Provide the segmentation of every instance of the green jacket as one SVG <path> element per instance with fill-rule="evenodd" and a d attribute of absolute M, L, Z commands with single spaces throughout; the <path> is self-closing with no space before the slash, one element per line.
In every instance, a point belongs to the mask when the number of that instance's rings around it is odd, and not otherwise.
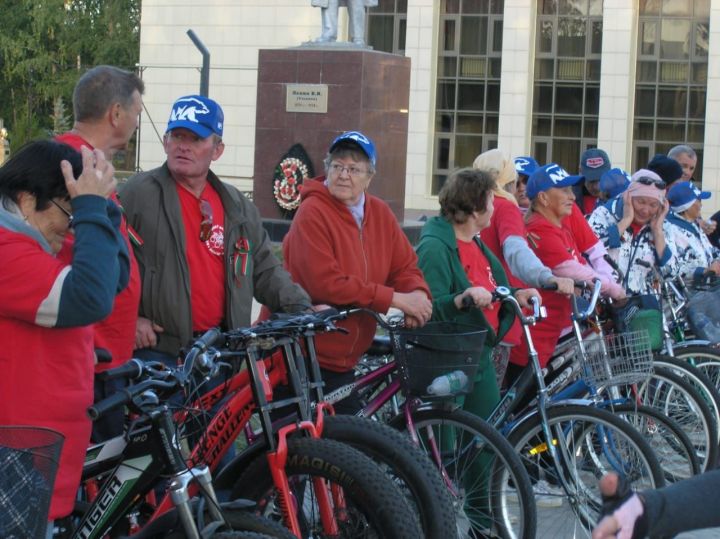
<path fill-rule="evenodd" d="M 430 219 L 423 227 L 420 240 L 416 248 L 419 266 L 423 273 L 433 296 L 433 320 L 450 321 L 484 327 L 489 331 L 485 342 L 488 349 L 496 345 L 512 326 L 515 316 L 511 306 L 503 305 L 499 314 L 499 328 L 497 336 L 489 325 L 481 309 L 458 310 L 454 303 L 454 298 L 471 286 L 460 261 L 455 234 L 452 226 L 444 217 L 438 216 Z M 486 246 L 476 236 L 476 242 L 490 263 L 493 276 L 498 285 L 509 287 L 508 279 L 500 262 Z"/>

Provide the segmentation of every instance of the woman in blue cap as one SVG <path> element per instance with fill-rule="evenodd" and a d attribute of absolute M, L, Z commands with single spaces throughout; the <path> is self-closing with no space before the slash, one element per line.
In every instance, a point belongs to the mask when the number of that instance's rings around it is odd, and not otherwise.
<path fill-rule="evenodd" d="M 699 227 L 698 222 L 702 208 L 702 200 L 710 198 L 710 193 L 697 189 L 689 180 L 675 183 L 667 192 L 667 198 L 670 204 L 670 212 L 666 220 L 672 225 L 671 229 L 675 246 L 675 255 L 678 261 L 678 271 L 681 277 L 696 283 L 701 281 L 710 274 L 720 275 L 720 249 L 713 247 L 707 237 Z"/>

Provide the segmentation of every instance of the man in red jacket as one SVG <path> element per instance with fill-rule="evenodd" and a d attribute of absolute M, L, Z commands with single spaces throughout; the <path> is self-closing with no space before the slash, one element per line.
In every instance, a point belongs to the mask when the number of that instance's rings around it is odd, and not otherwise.
<path fill-rule="evenodd" d="M 332 143 L 324 163 L 327 175 L 306 182 L 302 189 L 302 201 L 283 244 L 284 262 L 293 279 L 306 290 L 315 304 L 364 307 L 383 313 L 393 306 L 405 313 L 406 326 L 417 327 L 424 325 L 431 317 L 432 309 L 429 289 L 417 264 L 417 257 L 387 204 L 366 191 L 375 173 L 376 154 L 373 142 L 360 132 L 350 131 L 340 135 Z M 317 338 L 317 352 L 327 390 L 352 382 L 354 366 L 369 346 L 375 333 L 376 323 L 370 315 L 358 313 L 342 324 L 349 333 L 323 334 Z M 341 411 L 353 412 L 358 403 L 348 403 Z"/>
<path fill-rule="evenodd" d="M 72 130 L 55 138 L 79 151 L 82 146 L 103 151 L 109 161 L 118 150 L 126 149 L 129 140 L 137 127 L 142 105 L 141 96 L 144 91 L 144 84 L 136 74 L 111 66 L 100 65 L 88 70 L 77 82 L 73 95 L 73 103 L 75 122 Z M 135 335 L 141 287 L 138 265 L 133 252 L 127 222 L 123 215 L 120 230 L 125 239 L 130 257 L 130 280 L 127 287 L 115 299 L 112 313 L 104 320 L 94 325 L 94 344 L 96 349 L 101 348 L 110 352 L 112 361 L 108 363 L 97 363 L 95 369 L 96 373 L 120 365 L 131 359 L 135 343 Z M 123 410 L 114 411 L 93 424 L 93 441 L 100 442 L 123 433 Z M 95 401 L 108 397 L 118 389 L 122 382 L 114 380 L 107 382 L 95 382 Z M 70 263 L 72 257 L 74 236 L 68 235 L 58 258 Z M 119 204 L 116 193 L 110 199 Z"/>

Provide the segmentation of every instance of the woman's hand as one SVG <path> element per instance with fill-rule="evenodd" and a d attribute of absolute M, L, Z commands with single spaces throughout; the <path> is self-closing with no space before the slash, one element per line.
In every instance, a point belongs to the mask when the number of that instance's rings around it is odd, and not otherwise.
<path fill-rule="evenodd" d="M 716 275 L 720 275 L 720 261 L 718 260 L 714 260 L 706 269 L 706 274 L 713 273 Z"/>
<path fill-rule="evenodd" d="M 520 289 L 516 291 L 515 296 L 520 306 L 524 308 L 532 308 L 531 298 L 534 297 L 538 298 L 538 301 L 541 306 L 542 302 L 542 299 L 539 293 L 536 289 L 532 288 L 527 288 L 525 289 Z M 566 279 L 571 281 L 572 284 L 572 280 Z"/>
<path fill-rule="evenodd" d="M 561 277 L 557 277 L 553 276 L 548 282 L 557 286 L 556 292 L 562 295 L 569 296 L 574 295 L 575 289 L 574 280 L 570 278 Z"/>
<path fill-rule="evenodd" d="M 632 199 L 627 191 L 625 191 L 622 196 L 623 202 L 623 215 L 621 219 L 618 224 L 618 228 L 621 228 L 620 235 L 631 225 L 634 220 L 634 208 L 632 203 Z"/>
<path fill-rule="evenodd" d="M 102 151 L 98 150 L 91 151 L 83 145 L 81 149 L 83 164 L 83 169 L 78 179 L 74 178 L 72 166 L 67 160 L 61 161 L 61 168 L 69 195 L 71 199 L 81 195 L 97 195 L 107 199 L 114 191 L 117 183 L 114 177 L 114 168 L 111 163 L 106 160 Z"/>
<path fill-rule="evenodd" d="M 474 306 L 481 308 L 486 308 L 493 309 L 492 300 L 492 293 L 482 287 L 472 287 L 465 290 L 465 291 L 454 298 L 455 305 L 459 310 L 463 308 L 463 299 L 467 297 L 471 298 Z"/>
<path fill-rule="evenodd" d="M 666 199 L 663 204 L 662 208 L 655 215 L 651 220 L 650 223 L 651 228 L 654 234 L 658 234 L 662 235 L 662 226 L 665 219 L 669 211 L 669 201 Z"/>

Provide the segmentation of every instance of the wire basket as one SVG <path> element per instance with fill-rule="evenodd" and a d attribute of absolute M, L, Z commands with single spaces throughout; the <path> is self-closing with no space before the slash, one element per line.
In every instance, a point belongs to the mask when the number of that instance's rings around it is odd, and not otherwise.
<path fill-rule="evenodd" d="M 0 426 L 0 538 L 45 538 L 48 522 L 48 513 L 64 437 L 61 433 L 46 428 L 23 426 Z"/>
<path fill-rule="evenodd" d="M 472 391 L 482 353 L 487 331 L 476 326 L 446 322 L 430 322 L 418 329 L 402 329 L 396 332 L 394 342 L 394 354 L 400 367 L 405 390 L 411 395 L 428 398 L 435 397 L 446 397 L 459 394 L 466 394 Z M 464 374 L 465 382 L 459 387 L 454 387 L 448 394 L 431 394 L 427 389 L 436 379 L 459 371 Z"/>
<path fill-rule="evenodd" d="M 637 331 L 606 335 L 602 338 L 584 341 L 584 345 L 586 353 L 585 359 L 584 380 L 592 385 L 597 386 L 621 385 L 639 383 L 647 379 L 653 371 L 653 356 L 650 339 L 647 330 Z"/>

